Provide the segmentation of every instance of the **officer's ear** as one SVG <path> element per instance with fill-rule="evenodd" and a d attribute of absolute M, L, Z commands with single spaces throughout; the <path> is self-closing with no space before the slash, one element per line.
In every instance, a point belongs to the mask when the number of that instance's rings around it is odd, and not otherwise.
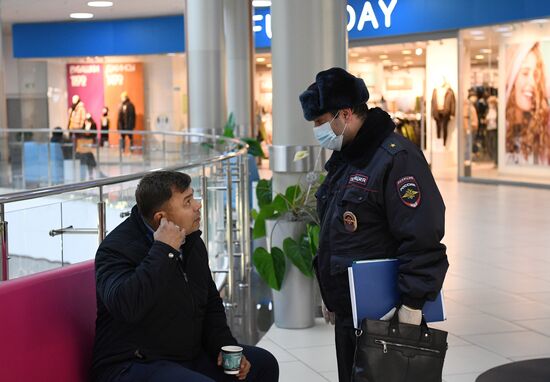
<path fill-rule="evenodd" d="M 340 114 L 343 116 L 345 122 L 349 122 L 351 118 L 352 114 L 352 109 L 350 108 L 345 108 L 347 109 L 342 109 Z"/>

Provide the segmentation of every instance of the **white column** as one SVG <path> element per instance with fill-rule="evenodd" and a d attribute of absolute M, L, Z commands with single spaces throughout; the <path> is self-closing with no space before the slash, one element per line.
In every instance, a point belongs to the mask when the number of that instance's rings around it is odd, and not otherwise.
<path fill-rule="evenodd" d="M 239 127 L 238 132 L 240 136 L 251 136 L 252 132 L 252 75 L 251 54 L 252 32 L 251 5 L 250 0 L 224 0 L 224 20 L 226 55 L 227 69 L 226 73 L 227 83 L 227 113 L 233 112 L 236 122 Z"/>
<path fill-rule="evenodd" d="M 221 132 L 225 121 L 224 106 L 225 95 L 224 94 L 222 57 L 223 53 L 223 2 L 219 0 L 187 0 L 187 11 L 185 16 L 186 26 L 188 61 L 189 111 L 191 132 Z"/>
<path fill-rule="evenodd" d="M 277 0 L 272 2 L 271 10 L 272 20 L 273 116 L 273 147 L 271 161 L 271 166 L 274 171 L 273 183 L 275 191 L 282 191 L 288 185 L 296 182 L 299 171 L 309 171 L 308 167 L 298 168 L 292 163 L 293 153 L 303 145 L 317 146 L 312 131 L 313 123 L 305 121 L 298 96 L 313 82 L 318 72 L 335 66 L 347 68 L 346 2 L 341 0 Z"/>

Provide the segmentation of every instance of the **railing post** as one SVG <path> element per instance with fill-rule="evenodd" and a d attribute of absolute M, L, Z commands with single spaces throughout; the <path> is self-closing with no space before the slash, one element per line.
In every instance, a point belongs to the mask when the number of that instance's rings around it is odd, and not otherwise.
<path fill-rule="evenodd" d="M 208 207 L 209 209 L 208 200 L 208 180 L 206 174 L 206 166 L 202 165 L 201 185 L 202 201 L 202 214 L 201 218 L 203 227 L 203 239 L 208 252 L 209 248 L 209 236 L 208 232 L 209 228 L 208 221 Z"/>
<path fill-rule="evenodd" d="M 243 243 L 242 252 L 244 267 L 244 271 L 243 284 L 248 284 L 249 282 L 248 276 L 251 265 L 251 256 L 250 251 L 251 247 L 250 230 L 250 210 L 249 167 L 248 155 L 246 152 L 243 156 L 241 179 L 243 192 L 243 211 L 241 219 L 242 219 L 243 233 L 242 231 Z"/>
<path fill-rule="evenodd" d="M 0 272 L 0 281 L 8 280 L 9 276 L 9 271 L 8 262 L 9 258 L 8 245 L 8 223 L 5 219 L 5 215 L 4 204 L 0 204 L 0 241 L 1 245 Z"/>
<path fill-rule="evenodd" d="M 103 192 L 103 188 L 101 185 L 99 188 L 98 217 L 98 244 L 100 244 L 104 239 L 106 235 L 106 204 L 102 197 L 104 197 Z"/>
<path fill-rule="evenodd" d="M 227 159 L 226 174 L 227 174 L 226 209 L 226 238 L 227 252 L 229 263 L 227 286 L 227 299 L 229 306 L 233 306 L 234 273 L 234 254 L 233 247 L 232 206 L 232 181 L 231 164 L 230 159 Z"/>

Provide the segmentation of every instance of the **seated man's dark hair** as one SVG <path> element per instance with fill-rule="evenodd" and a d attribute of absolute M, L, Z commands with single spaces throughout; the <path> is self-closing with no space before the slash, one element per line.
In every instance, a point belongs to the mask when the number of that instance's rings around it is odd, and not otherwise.
<path fill-rule="evenodd" d="M 151 219 L 156 211 L 167 201 L 172 197 L 173 190 L 183 192 L 190 186 L 191 182 L 190 176 L 184 173 L 173 171 L 156 171 L 144 176 L 140 181 L 135 192 L 135 196 L 138 208 L 142 216 L 147 219 Z"/>

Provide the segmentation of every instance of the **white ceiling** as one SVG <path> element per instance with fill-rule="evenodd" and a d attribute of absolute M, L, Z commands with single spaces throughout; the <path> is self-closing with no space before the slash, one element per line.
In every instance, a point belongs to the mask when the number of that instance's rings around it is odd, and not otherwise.
<path fill-rule="evenodd" d="M 75 12 L 89 12 L 95 14 L 93 20 L 118 19 L 148 17 L 167 15 L 183 14 L 185 0 L 112 0 L 115 6 L 107 8 L 92 8 L 87 6 L 88 0 L 0 0 L 0 19 L 3 24 L 56 21 L 70 21 L 69 14 Z"/>

